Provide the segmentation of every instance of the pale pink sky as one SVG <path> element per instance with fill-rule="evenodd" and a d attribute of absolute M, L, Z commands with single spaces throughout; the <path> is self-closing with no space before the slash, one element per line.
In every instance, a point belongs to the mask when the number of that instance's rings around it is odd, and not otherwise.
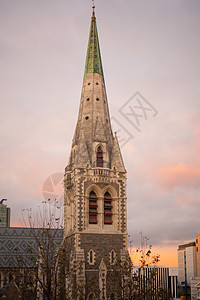
<path fill-rule="evenodd" d="M 177 245 L 193 239 L 200 226 L 199 212 L 200 208 L 200 83 L 200 37 L 200 0 L 125 0 L 96 1 L 96 15 L 106 84 L 111 115 L 134 137 L 122 148 L 128 179 L 127 193 L 128 201 L 128 231 L 137 247 L 140 238 L 138 233 L 142 230 L 156 248 L 170 247 L 175 257 Z M 81 0 L 74 1 L 50 0 L 35 1 L 31 0 L 0 0 L 0 107 L 1 115 L 0 138 L 0 197 L 8 199 L 8 204 L 12 211 L 12 225 L 20 223 L 22 208 L 36 208 L 44 199 L 42 192 L 44 181 L 53 174 L 63 172 L 67 163 L 78 112 L 91 16 L 91 1 Z M 137 132 L 119 110 L 138 90 L 159 113 L 154 117 L 150 116 L 142 123 L 141 132 Z M 54 193 L 60 195 L 60 185 Z"/>

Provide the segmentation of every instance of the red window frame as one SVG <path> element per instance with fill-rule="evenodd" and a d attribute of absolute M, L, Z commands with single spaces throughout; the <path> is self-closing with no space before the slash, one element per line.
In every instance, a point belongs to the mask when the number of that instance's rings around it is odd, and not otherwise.
<path fill-rule="evenodd" d="M 103 167 L 103 152 L 100 146 L 97 148 L 97 167 Z"/>
<path fill-rule="evenodd" d="M 112 200 L 111 196 L 107 191 L 104 196 L 104 224 L 110 224 L 111 226 L 112 222 Z"/>
<path fill-rule="evenodd" d="M 97 197 L 94 191 L 91 191 L 89 195 L 89 224 L 97 224 Z"/>

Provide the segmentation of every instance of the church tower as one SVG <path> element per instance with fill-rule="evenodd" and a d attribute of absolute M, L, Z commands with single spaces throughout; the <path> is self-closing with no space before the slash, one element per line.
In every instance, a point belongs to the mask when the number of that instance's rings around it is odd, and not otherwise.
<path fill-rule="evenodd" d="M 94 7 L 93 8 L 84 76 L 78 118 L 73 140 L 69 162 L 65 170 L 64 183 L 64 239 L 63 246 L 66 252 L 67 271 L 66 290 L 71 293 L 70 299 L 77 299 L 77 290 L 86 299 L 120 299 L 117 295 L 116 283 L 114 279 L 113 267 L 118 259 L 122 260 L 127 254 L 127 224 L 126 201 L 126 172 L 116 134 L 113 136 L 110 119 L 109 110 L 104 77 Z"/>

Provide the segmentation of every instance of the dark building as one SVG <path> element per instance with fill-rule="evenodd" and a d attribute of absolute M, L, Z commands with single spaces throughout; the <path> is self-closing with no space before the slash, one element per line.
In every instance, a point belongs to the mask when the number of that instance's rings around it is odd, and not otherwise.
<path fill-rule="evenodd" d="M 46 229 L 32 228 L 23 228 L 11 227 L 9 228 L 0 228 L 0 299 L 6 299 L 10 300 L 17 299 L 36 299 L 37 295 L 36 293 L 37 289 L 36 286 L 38 283 L 38 273 L 39 263 L 38 259 L 42 256 L 39 255 L 39 248 L 45 245 L 53 245 L 54 249 L 50 253 L 54 254 L 59 247 L 63 239 L 63 230 L 57 229 L 50 229 L 48 236 L 52 236 L 52 240 L 46 241 L 47 234 L 44 234 Z"/>
<path fill-rule="evenodd" d="M 10 227 L 10 208 L 6 207 L 8 206 L 2 203 L 5 201 L 7 201 L 7 199 L 2 199 L 0 202 L 0 227 Z"/>

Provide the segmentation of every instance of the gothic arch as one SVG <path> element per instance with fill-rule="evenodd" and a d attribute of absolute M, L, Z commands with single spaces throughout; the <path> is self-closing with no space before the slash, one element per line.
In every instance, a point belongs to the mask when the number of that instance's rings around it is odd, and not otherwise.
<path fill-rule="evenodd" d="M 98 198 L 103 196 L 101 189 L 95 184 L 93 184 L 89 186 L 86 190 L 86 197 L 89 198 L 89 195 L 91 191 L 94 191 L 96 194 Z"/>
<path fill-rule="evenodd" d="M 98 148 L 101 147 L 101 149 L 103 152 L 104 155 L 105 151 L 104 147 L 102 143 L 98 143 L 95 147 L 95 153 L 97 153 Z"/>
<path fill-rule="evenodd" d="M 116 256 L 117 258 L 116 252 L 112 249 L 109 256 L 111 266 L 112 265 L 114 265 L 116 261 Z"/>
<path fill-rule="evenodd" d="M 95 263 L 95 257 L 96 255 L 93 249 L 90 249 L 88 253 L 88 262 L 90 265 L 94 265 Z"/>
<path fill-rule="evenodd" d="M 115 294 L 113 293 L 111 293 L 110 300 L 115 300 Z"/>
<path fill-rule="evenodd" d="M 109 185 L 105 187 L 101 190 L 103 197 L 107 191 L 111 196 L 112 198 L 113 199 L 117 198 L 117 193 L 115 189 L 116 188 L 114 188 L 110 185 Z"/>
<path fill-rule="evenodd" d="M 89 293 L 87 299 L 88 300 L 95 300 L 96 298 L 94 293 Z"/>

